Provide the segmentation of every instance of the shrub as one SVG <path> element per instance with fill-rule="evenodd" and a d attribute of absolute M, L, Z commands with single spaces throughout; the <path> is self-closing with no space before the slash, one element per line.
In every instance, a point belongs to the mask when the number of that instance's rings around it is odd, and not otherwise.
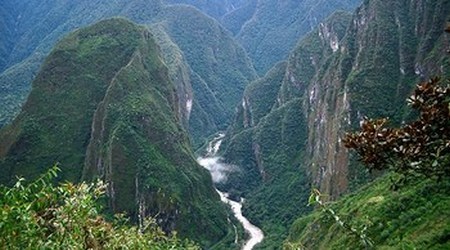
<path fill-rule="evenodd" d="M 429 177 L 436 177 L 441 178 L 450 176 L 450 166 L 449 162 L 450 144 L 450 86 L 444 86 L 438 78 L 434 78 L 428 81 L 418 84 L 412 96 L 408 98 L 408 105 L 419 113 L 418 120 L 405 124 L 398 128 L 390 128 L 386 127 L 388 120 L 387 118 L 379 119 L 375 120 L 366 118 L 361 122 L 361 132 L 347 133 L 343 141 L 345 146 L 355 150 L 360 155 L 362 160 L 370 170 L 377 169 L 385 169 L 390 166 L 394 171 L 404 175 L 413 174 L 420 174 Z"/>
<path fill-rule="evenodd" d="M 153 219 L 149 219 L 140 226 L 131 226 L 123 215 L 116 215 L 113 221 L 109 222 L 99 213 L 98 199 L 104 195 L 105 186 L 101 181 L 91 184 L 82 183 L 78 184 L 66 183 L 55 186 L 51 183 L 57 175 L 58 167 L 53 167 L 44 175 L 32 183 L 26 184 L 24 179 L 19 179 L 13 187 L 0 187 L 0 245 L 6 249 L 200 249 L 189 241 L 183 241 L 174 236 L 167 236 L 157 225 Z"/>

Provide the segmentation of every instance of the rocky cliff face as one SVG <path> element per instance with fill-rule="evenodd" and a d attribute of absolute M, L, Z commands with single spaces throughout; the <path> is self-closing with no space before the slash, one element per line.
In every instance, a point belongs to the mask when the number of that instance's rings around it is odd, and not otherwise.
<path fill-rule="evenodd" d="M 282 219 L 306 211 L 287 211 L 288 207 L 297 206 L 304 207 L 306 202 L 301 200 L 293 201 L 291 197 L 308 196 L 307 189 L 318 188 L 330 199 L 335 199 L 353 187 L 368 180 L 368 173 L 355 164 L 352 157 L 342 144 L 341 139 L 345 131 L 356 128 L 363 116 L 377 117 L 389 116 L 393 123 L 400 123 L 414 115 L 405 112 L 405 99 L 417 81 L 436 74 L 449 75 L 449 61 L 444 56 L 449 44 L 448 35 L 444 34 L 445 21 L 449 16 L 449 1 L 400 1 L 365 1 L 352 16 L 341 12 L 335 14 L 300 41 L 289 57 L 281 82 L 275 78 L 271 83 L 272 91 L 278 91 L 275 99 L 268 94 L 269 109 L 252 99 L 253 94 L 246 91 L 234 123 L 225 142 L 228 147 L 224 154 L 232 164 L 242 164 L 243 171 L 237 174 L 248 173 L 248 177 L 238 177 L 248 185 L 235 192 L 242 192 L 249 195 L 246 212 L 270 234 L 286 221 Z M 270 125 L 273 116 L 282 123 L 289 120 L 295 114 L 301 114 L 295 119 L 302 122 L 287 127 L 275 122 Z M 287 179 L 292 186 L 297 185 L 296 195 L 288 196 L 290 186 L 285 184 Z M 277 211 L 266 213 L 277 200 L 283 200 Z M 291 107 L 296 111 L 279 116 L 279 109 Z M 260 110 L 264 110 L 262 118 L 254 119 L 254 113 L 261 114 Z M 256 185 L 251 179 L 259 172 Z M 306 179 L 309 185 L 299 185 Z M 266 138 L 263 145 L 261 138 Z M 292 172 L 292 175 L 283 175 Z M 281 126 L 281 131 L 276 130 Z"/>
<path fill-rule="evenodd" d="M 309 147 L 311 146 L 311 135 L 315 134 L 309 126 L 308 101 L 314 101 L 305 95 L 310 81 L 336 50 L 336 40 L 342 39 L 351 16 L 343 11 L 332 16 L 317 29 L 302 40 L 286 62 L 282 62 L 268 72 L 265 77 L 250 84 L 246 89 L 234 123 L 230 128 L 224 143 L 227 147 L 223 155 L 230 163 L 241 167 L 241 171 L 231 174 L 228 185 L 222 186 L 234 192 L 243 193 L 247 200 L 245 211 L 254 222 L 261 225 L 263 230 L 268 234 L 265 247 L 273 247 L 281 243 L 283 235 L 287 233 L 286 228 L 292 222 L 294 215 L 306 213 L 309 209 L 305 204 L 315 176 L 310 171 Z"/>
<path fill-rule="evenodd" d="M 309 135 L 308 140 L 308 153 L 311 160 L 311 169 L 314 174 L 314 183 L 333 198 L 346 191 L 350 180 L 355 180 L 360 173 L 349 167 L 349 155 L 340 141 L 344 131 L 357 127 L 363 116 L 376 117 L 390 117 L 393 123 L 398 123 L 409 117 L 404 111 L 406 98 L 417 81 L 438 74 L 448 74 L 449 65 L 444 56 L 449 41 L 443 31 L 449 8 L 449 1 L 437 1 L 432 3 L 423 1 L 366 1 L 356 12 L 342 40 L 335 39 L 334 31 L 321 28 L 319 35 L 328 41 L 333 54 L 328 60 L 316 73 L 306 86 L 304 110 L 308 118 Z M 293 79 L 286 79 L 285 84 L 294 86 L 298 83 Z"/>
<path fill-rule="evenodd" d="M 279 95 L 278 104 L 280 105 L 294 98 L 302 98 L 302 113 L 306 116 L 308 135 L 305 159 L 309 163 L 314 187 L 321 187 L 324 192 L 332 195 L 344 191 L 347 187 L 347 181 L 335 181 L 335 175 L 347 176 L 347 169 L 329 168 L 329 166 L 347 166 L 347 151 L 340 144 L 339 138 L 342 132 L 341 127 L 347 117 L 345 115 L 349 107 L 347 91 L 342 85 L 332 85 L 331 83 L 340 77 L 340 71 L 334 72 L 340 65 L 333 60 L 338 52 L 347 27 L 350 21 L 349 16 L 344 13 L 337 13 L 326 23 L 321 23 L 316 31 L 306 39 L 302 40 L 299 46 L 294 50 L 289 59 L 289 64 Z"/>
<path fill-rule="evenodd" d="M 123 19 L 110 19 L 72 33 L 60 42 L 50 54 L 33 83 L 33 89 L 19 116 L 11 125 L 0 131 L 0 141 L 1 183 L 13 182 L 17 174 L 32 180 L 58 161 L 62 171 L 60 179 L 76 182 L 101 178 L 108 184 L 107 190 L 109 207 L 111 212 L 125 212 L 133 219 L 140 222 L 147 216 L 155 216 L 158 223 L 167 231 L 176 230 L 183 237 L 189 237 L 207 247 L 218 241 L 226 235 L 228 226 L 226 214 L 214 189 L 208 172 L 197 164 L 191 150 L 188 136 L 181 123 L 178 93 L 151 33 L 146 29 Z"/>

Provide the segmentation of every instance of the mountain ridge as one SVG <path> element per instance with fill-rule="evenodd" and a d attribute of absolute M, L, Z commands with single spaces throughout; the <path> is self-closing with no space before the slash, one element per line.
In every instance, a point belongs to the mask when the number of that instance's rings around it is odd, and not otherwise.
<path fill-rule="evenodd" d="M 8 183 L 16 175 L 24 176 L 28 179 L 33 179 L 57 161 L 61 169 L 59 180 L 72 182 L 91 181 L 100 177 L 107 185 L 108 207 L 111 212 L 126 212 L 135 222 L 149 216 L 155 216 L 158 223 L 167 233 L 175 230 L 183 237 L 188 237 L 208 248 L 226 237 L 228 233 L 227 215 L 213 186 L 209 173 L 197 164 L 189 143 L 189 138 L 178 115 L 177 91 L 169 76 L 168 70 L 161 57 L 159 48 L 148 30 L 121 18 L 112 18 L 76 31 L 60 41 L 50 54 L 34 82 L 32 91 L 21 113 L 12 124 L 0 131 L 0 140 L 2 183 Z"/>
<path fill-rule="evenodd" d="M 223 153 L 229 164 L 241 166 L 241 171 L 228 179 L 238 182 L 236 191 L 229 187 L 235 184 L 223 185 L 234 192 L 249 196 L 243 212 L 268 234 L 280 235 L 283 227 L 287 227 L 294 218 L 308 213 L 306 206 L 310 190 L 315 187 L 331 201 L 375 178 L 356 161 L 343 145 L 341 138 L 346 131 L 357 127 L 363 116 L 377 117 L 389 116 L 395 124 L 414 116 L 407 112 L 403 102 L 418 80 L 436 74 L 441 74 L 445 77 L 450 73 L 448 59 L 444 57 L 449 37 L 442 32 L 448 15 L 448 1 L 406 1 L 400 2 L 366 1 L 350 16 L 344 12 L 338 13 L 326 20 L 299 42 L 288 58 L 285 71 L 279 73 L 282 77 L 281 84 L 279 78 L 267 84 L 274 88 L 265 92 L 277 92 L 276 98 L 269 98 L 271 110 L 262 113 L 264 117 L 252 124 L 252 114 L 259 111 L 253 105 L 258 105 L 256 101 L 251 102 L 250 94 L 246 92 L 238 109 L 233 123 L 224 141 L 228 146 Z M 287 122 L 294 114 L 283 116 L 273 120 L 278 114 L 280 108 L 287 107 L 297 102 L 295 110 L 301 114 L 300 123 L 287 128 L 274 121 Z M 290 182 L 290 187 L 282 181 L 274 182 L 277 178 L 288 180 L 281 171 L 288 172 L 296 168 L 298 179 Z M 296 183 L 305 183 L 296 189 L 296 201 L 290 196 L 284 197 Z M 267 239 L 263 247 L 279 245 L 280 239 Z M 279 210 L 265 213 L 281 200 Z M 289 211 L 288 208 L 301 206 L 305 210 Z M 295 134 L 297 130 L 302 131 L 306 136 Z M 260 143 L 265 136 L 268 142 Z M 297 148 L 292 152 L 288 151 L 292 148 Z M 282 131 L 276 132 L 281 127 Z"/>
<path fill-rule="evenodd" d="M 81 27 L 104 18 L 114 16 L 124 16 L 138 23 L 152 26 L 158 24 L 178 47 L 190 68 L 187 72 L 192 76 L 184 79 L 194 82 L 189 85 L 195 88 L 192 95 L 193 99 L 191 124 L 185 123 L 187 129 L 191 126 L 192 140 L 196 147 L 201 146 L 209 135 L 226 126 L 232 118 L 233 106 L 240 100 L 240 93 L 234 93 L 230 95 L 230 101 L 216 95 L 224 92 L 221 88 L 229 89 L 228 85 L 235 87 L 242 90 L 249 80 L 253 80 L 256 76 L 251 63 L 242 49 L 231 37 L 230 33 L 225 31 L 214 19 L 206 16 L 193 7 L 172 5 L 167 6 L 156 0 L 148 2 L 140 1 L 121 1 L 111 3 L 104 1 L 91 2 L 85 1 L 70 4 L 73 8 L 65 6 L 53 5 L 49 2 L 39 3 L 35 0 L 27 6 L 18 6 L 17 9 L 25 12 L 35 9 L 35 13 L 30 11 L 29 20 L 33 25 L 22 25 L 21 29 L 25 33 L 16 47 L 23 49 L 13 53 L 21 62 L 10 67 L 0 74 L 0 88 L 5 94 L 0 97 L 0 103 L 4 103 L 5 109 L 0 112 L 0 125 L 5 124 L 18 112 L 29 91 L 29 84 L 38 70 L 41 63 L 52 46 L 60 36 L 75 28 Z M 194 42 L 200 39 L 207 41 L 201 29 L 191 26 L 187 27 L 186 23 L 197 24 L 209 31 L 211 36 L 207 44 Z M 40 12 L 49 13 L 46 21 L 52 21 L 51 30 L 41 30 L 45 25 L 39 18 Z M 210 67 L 215 59 L 215 52 L 222 67 Z M 214 115 L 210 115 L 212 108 L 217 108 L 222 111 Z M 176 17 L 182 15 L 186 22 L 182 24 Z M 28 39 L 26 38 L 38 31 L 39 36 Z M 235 54 L 224 58 L 224 53 Z M 24 53 L 28 53 L 26 57 L 18 57 Z M 234 79 L 229 84 L 226 78 Z M 188 30 L 183 33 L 181 27 Z M 187 105 L 181 102 L 179 107 Z M 91 10 L 96 10 L 93 16 Z M 213 43 L 212 38 L 218 41 Z M 54 15 L 62 17 L 57 19 Z"/>
<path fill-rule="evenodd" d="M 361 2 L 357 0 L 339 1 L 311 1 L 307 0 L 297 1 L 292 0 L 288 1 L 279 1 L 259 0 L 256 6 L 255 12 L 251 18 L 246 21 L 237 35 L 237 40 L 241 43 L 255 63 L 255 67 L 258 73 L 263 74 L 269 70 L 276 62 L 286 59 L 291 50 L 294 49 L 296 42 L 304 36 L 336 10 L 352 10 Z"/>

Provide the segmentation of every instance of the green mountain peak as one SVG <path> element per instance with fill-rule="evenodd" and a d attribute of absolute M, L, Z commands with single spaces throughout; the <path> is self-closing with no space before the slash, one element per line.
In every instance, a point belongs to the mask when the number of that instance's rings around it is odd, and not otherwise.
<path fill-rule="evenodd" d="M 177 111 L 177 93 L 161 58 L 160 51 L 148 29 L 121 18 L 112 18 L 73 32 L 57 44 L 45 61 L 34 81 L 31 93 L 21 112 L 14 122 L 0 132 L 1 183 L 9 183 L 17 175 L 33 179 L 57 162 L 62 170 L 60 180 L 76 182 L 101 178 L 108 184 L 107 190 L 109 209 L 113 212 L 125 212 L 135 220 L 153 215 L 165 231 L 177 230 L 181 237 L 189 237 L 207 247 L 224 237 L 227 232 L 226 214 L 214 189 L 208 172 L 197 164 L 191 150 L 188 136 L 181 124 Z"/>

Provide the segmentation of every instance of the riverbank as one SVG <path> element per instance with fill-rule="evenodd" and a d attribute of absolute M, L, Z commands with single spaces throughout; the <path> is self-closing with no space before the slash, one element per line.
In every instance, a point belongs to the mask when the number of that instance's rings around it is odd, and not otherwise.
<path fill-rule="evenodd" d="M 205 168 L 210 172 L 214 183 L 219 183 L 225 181 L 227 177 L 228 173 L 235 170 L 236 166 L 230 166 L 221 162 L 220 157 L 217 157 L 216 154 L 219 150 L 222 139 L 225 135 L 220 134 L 210 142 L 207 148 L 207 152 L 205 157 L 199 157 L 197 160 L 198 163 Z M 242 201 L 238 202 L 228 198 L 228 194 L 220 191 L 216 190 L 220 196 L 222 202 L 230 206 L 236 219 L 240 222 L 245 230 L 249 237 L 245 242 L 241 249 L 244 250 L 251 250 L 264 239 L 264 234 L 261 229 L 251 223 L 247 218 L 243 216 L 242 211 L 242 206 L 244 202 L 244 199 L 239 199 Z"/>

